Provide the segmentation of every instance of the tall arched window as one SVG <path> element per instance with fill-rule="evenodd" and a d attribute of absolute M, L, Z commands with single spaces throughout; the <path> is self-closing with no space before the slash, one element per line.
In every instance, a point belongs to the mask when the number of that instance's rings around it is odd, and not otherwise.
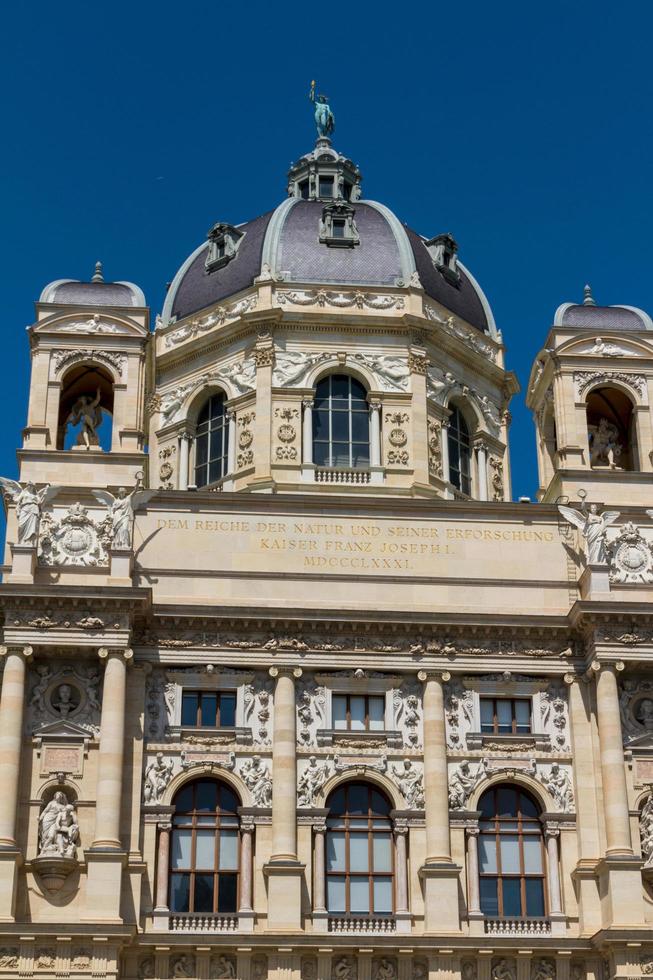
<path fill-rule="evenodd" d="M 336 468 L 367 468 L 370 462 L 369 409 L 367 401 L 367 393 L 363 385 L 352 377 L 343 375 L 328 375 L 317 384 L 312 418 L 313 424 L 313 462 L 318 466 Z"/>
<path fill-rule="evenodd" d="M 447 431 L 449 460 L 449 482 L 462 493 L 471 496 L 472 489 L 471 484 L 471 445 L 469 429 L 461 411 L 453 405 Z"/>
<path fill-rule="evenodd" d="M 214 779 L 204 779 L 185 785 L 174 797 L 175 811 L 172 820 L 172 837 L 170 853 L 170 883 L 169 906 L 171 911 L 177 913 L 233 913 L 237 912 L 239 865 L 239 820 L 237 810 L 240 803 L 234 792 L 224 784 Z"/>
<path fill-rule="evenodd" d="M 393 911 L 393 889 L 394 869 L 392 831 L 390 816 L 391 804 L 379 790 L 365 783 L 353 782 L 339 787 L 330 796 L 327 802 L 328 809 L 326 843 L 327 908 L 329 913 L 345 915 L 390 915 Z"/>
<path fill-rule="evenodd" d="M 195 444 L 195 484 L 199 487 L 206 486 L 220 480 L 227 474 L 228 460 L 228 422 L 225 410 L 225 400 L 223 394 L 217 393 L 208 398 L 198 416 Z"/>
<path fill-rule="evenodd" d="M 488 917 L 540 917 L 546 915 L 546 897 L 544 844 L 538 806 L 528 794 L 517 787 L 501 785 L 489 789 L 479 800 L 480 819 L 479 856 L 480 886 L 481 911 Z"/>

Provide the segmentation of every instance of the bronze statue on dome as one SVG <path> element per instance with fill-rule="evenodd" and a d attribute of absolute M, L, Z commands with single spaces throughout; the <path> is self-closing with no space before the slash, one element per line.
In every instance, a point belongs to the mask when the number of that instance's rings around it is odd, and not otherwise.
<path fill-rule="evenodd" d="M 315 87 L 315 80 L 312 80 L 309 95 L 309 99 L 315 106 L 315 111 L 314 116 L 319 138 L 329 138 L 335 130 L 335 117 L 328 103 L 328 97 L 322 94 L 316 96 Z"/>

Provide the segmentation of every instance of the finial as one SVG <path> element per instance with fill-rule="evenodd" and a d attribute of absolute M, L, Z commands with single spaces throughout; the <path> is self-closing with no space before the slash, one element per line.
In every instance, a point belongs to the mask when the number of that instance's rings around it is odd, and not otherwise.
<path fill-rule="evenodd" d="M 95 264 L 95 271 L 91 281 L 95 283 L 103 283 L 104 281 L 103 273 L 102 268 L 102 262 L 98 260 Z"/>
<path fill-rule="evenodd" d="M 315 80 L 312 80 L 309 92 L 309 100 L 314 104 L 315 108 L 314 116 L 319 140 L 328 139 L 334 131 L 335 127 L 335 119 L 328 103 L 328 96 L 321 94 L 316 95 L 315 84 Z"/>
<path fill-rule="evenodd" d="M 584 294 L 583 305 L 590 306 L 595 306 L 596 303 L 592 295 L 591 285 L 586 284 L 584 288 Z"/>

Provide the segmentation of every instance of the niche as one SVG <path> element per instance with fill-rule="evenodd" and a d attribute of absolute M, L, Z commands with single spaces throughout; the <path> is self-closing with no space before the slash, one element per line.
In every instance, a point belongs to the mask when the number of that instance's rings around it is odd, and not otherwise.
<path fill-rule="evenodd" d="M 71 368 L 63 378 L 59 409 L 57 436 L 57 449 L 102 450 L 108 453 L 111 449 L 114 400 L 113 380 L 106 370 L 93 364 L 82 364 Z"/>

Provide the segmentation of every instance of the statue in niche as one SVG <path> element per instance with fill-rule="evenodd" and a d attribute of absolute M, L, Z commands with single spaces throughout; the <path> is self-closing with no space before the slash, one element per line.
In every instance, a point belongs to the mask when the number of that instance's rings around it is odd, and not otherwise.
<path fill-rule="evenodd" d="M 541 958 L 534 962 L 531 976 L 532 980 L 555 980 L 556 974 L 555 964 L 551 959 Z"/>
<path fill-rule="evenodd" d="M 492 968 L 491 975 L 492 980 L 516 980 L 515 972 L 514 971 L 505 958 L 500 958 Z"/>
<path fill-rule="evenodd" d="M 589 425 L 588 429 L 591 466 L 600 465 L 605 462 L 610 469 L 617 469 L 616 461 L 621 455 L 623 448 L 619 440 L 619 429 L 605 418 L 601 418 L 598 425 Z"/>
<path fill-rule="evenodd" d="M 315 81 L 313 80 L 310 87 L 309 98 L 315 107 L 314 117 L 319 138 L 329 138 L 335 130 L 335 119 L 328 103 L 328 97 L 322 94 L 316 96 L 315 85 Z"/>
<path fill-rule="evenodd" d="M 217 962 L 212 964 L 211 975 L 214 980 L 233 980 L 236 976 L 235 964 L 232 958 L 222 954 L 217 957 Z"/>
<path fill-rule="evenodd" d="M 49 686 L 50 681 L 53 675 L 49 667 L 44 665 L 36 666 L 36 671 L 39 676 L 39 679 L 31 692 L 30 701 L 30 707 L 34 707 L 39 714 L 43 715 L 46 711 L 45 695 Z"/>
<path fill-rule="evenodd" d="M 333 974 L 334 980 L 356 980 L 356 971 L 354 966 L 348 957 L 342 957 L 335 965 L 333 969 Z"/>
<path fill-rule="evenodd" d="M 461 971 L 462 980 L 477 980 L 477 971 L 475 961 L 467 960 L 462 964 Z"/>
<path fill-rule="evenodd" d="M 173 760 L 164 761 L 163 752 L 157 752 L 156 756 L 156 760 L 151 762 L 146 768 L 144 782 L 144 800 L 145 804 L 159 803 L 163 793 L 167 787 L 172 777 L 173 769 Z"/>
<path fill-rule="evenodd" d="M 38 492 L 33 482 L 27 482 L 24 488 L 16 481 L 6 478 L 0 477 L 0 485 L 5 494 L 10 497 L 15 507 L 18 527 L 18 544 L 32 545 L 36 542 L 43 505 L 54 497 L 58 491 L 59 487 L 52 487 L 48 483 Z"/>
<path fill-rule="evenodd" d="M 38 856 L 55 856 L 67 858 L 76 858 L 77 854 L 76 846 L 79 840 L 79 827 L 74 805 L 70 803 L 63 792 L 58 791 L 43 810 L 39 817 Z"/>
<path fill-rule="evenodd" d="M 82 395 L 77 399 L 67 420 L 67 424 L 76 425 L 81 422 L 81 427 L 77 437 L 76 444 L 84 447 L 88 450 L 99 445 L 99 439 L 97 431 L 102 421 L 102 411 L 100 407 L 101 393 L 98 386 L 95 398 L 88 395 Z"/>
<path fill-rule="evenodd" d="M 123 486 L 119 488 L 117 496 L 113 496 L 110 492 L 102 490 L 94 490 L 93 494 L 99 502 L 108 506 L 112 527 L 112 546 L 117 549 L 130 549 L 132 545 L 132 534 L 134 513 L 138 506 L 146 503 L 157 492 L 153 490 L 145 490 L 138 484 L 129 494 Z"/>
<path fill-rule="evenodd" d="M 589 564 L 607 564 L 606 540 L 607 536 L 607 528 L 619 518 L 621 512 L 611 511 L 606 511 L 602 514 L 598 514 L 598 505 L 593 503 L 587 508 L 584 499 L 580 511 L 567 506 L 559 505 L 558 510 L 566 521 L 579 529 L 585 541 L 587 560 Z"/>
<path fill-rule="evenodd" d="M 173 965 L 172 976 L 175 978 L 191 978 L 194 974 L 194 964 L 191 958 L 187 954 L 183 954 L 174 961 Z"/>
<path fill-rule="evenodd" d="M 75 697 L 75 692 L 72 686 L 66 683 L 62 683 L 56 690 L 51 700 L 52 707 L 59 713 L 62 718 L 67 718 L 69 714 L 77 708 L 79 704 L 79 699 Z"/>
<path fill-rule="evenodd" d="M 639 703 L 636 710 L 636 717 L 646 730 L 647 731 L 653 731 L 653 699 L 647 698 L 643 698 Z"/>
<path fill-rule="evenodd" d="M 397 971 L 393 962 L 386 957 L 382 957 L 378 965 L 375 976 L 375 980 L 397 980 Z"/>

